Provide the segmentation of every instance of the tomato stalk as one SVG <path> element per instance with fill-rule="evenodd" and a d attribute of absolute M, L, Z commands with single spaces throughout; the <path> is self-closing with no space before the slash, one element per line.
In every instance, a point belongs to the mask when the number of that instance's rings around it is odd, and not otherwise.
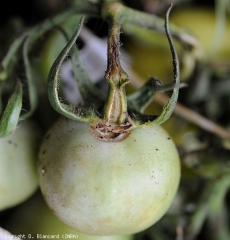
<path fill-rule="evenodd" d="M 109 30 L 107 58 L 108 58 L 107 65 L 107 69 L 105 73 L 105 79 L 108 81 L 109 85 L 108 95 L 105 110 L 105 115 L 103 120 L 95 124 L 91 125 L 91 133 L 98 139 L 104 141 L 119 141 L 123 140 L 129 136 L 129 130 L 133 127 L 133 122 L 129 120 L 127 109 L 127 99 L 125 90 L 125 86 L 129 81 L 128 75 L 122 68 L 120 62 L 120 54 L 119 52 L 120 42 L 119 38 L 120 34 L 120 23 L 116 19 L 116 15 L 111 17 Z"/>
<path fill-rule="evenodd" d="M 129 81 L 128 76 L 120 66 L 119 51 L 120 41 L 119 43 L 120 26 L 124 19 L 131 19 L 130 12 L 132 10 L 126 9 L 119 3 L 109 3 L 104 6 L 102 13 L 103 17 L 110 23 L 110 28 L 108 40 L 108 65 L 105 77 L 109 84 L 109 90 L 108 99 L 106 107 L 105 121 L 97 123 L 98 124 L 92 126 L 93 129 L 92 134 L 99 139 L 108 141 L 108 136 L 111 141 L 111 137 L 116 141 L 120 141 L 124 139 L 129 135 L 129 131 L 133 128 L 151 126 L 161 124 L 167 120 L 171 115 L 177 101 L 179 90 L 178 86 L 180 82 L 179 65 L 179 61 L 177 55 L 169 29 L 169 14 L 173 5 L 171 4 L 166 14 L 165 23 L 165 31 L 168 40 L 173 61 L 174 84 L 172 96 L 160 115 L 155 120 L 139 121 L 138 123 L 137 119 L 131 120 L 127 112 L 127 101 L 125 91 L 125 86 Z M 139 22 L 143 22 L 140 14 Z M 156 83 L 158 79 L 151 78 Z M 141 116 L 141 119 L 145 119 L 145 116 Z M 147 103 L 149 99 L 145 99 Z M 109 135 L 112 131 L 113 135 Z M 110 126 L 114 124 L 117 126 Z M 131 105 L 132 101 L 130 101 Z"/>
<path fill-rule="evenodd" d="M 28 85 L 28 95 L 29 109 L 26 109 L 26 114 L 20 114 L 20 118 L 24 119 L 30 117 L 33 113 L 37 106 L 38 99 L 36 88 L 34 85 L 29 55 L 32 50 L 35 43 L 40 37 L 52 29 L 55 25 L 59 25 L 67 18 L 73 14 L 83 14 L 86 16 L 93 16 L 107 21 L 114 26 L 120 29 L 121 27 L 130 33 L 132 32 L 132 26 L 130 29 L 129 26 L 133 25 L 150 29 L 162 33 L 163 19 L 156 16 L 144 13 L 140 11 L 134 10 L 122 5 L 120 2 L 100 1 L 85 1 L 75 0 L 72 6 L 64 12 L 57 15 L 50 22 L 50 19 L 27 30 L 17 39 L 12 43 L 7 53 L 0 63 L 0 79 L 1 83 L 10 78 L 15 69 L 17 61 L 21 59 L 24 61 L 24 68 Z M 104 116 L 106 121 L 113 125 L 125 124 L 126 121 L 130 123 L 127 119 L 127 109 L 132 110 L 126 103 L 124 86 L 129 79 L 123 71 L 116 70 L 118 74 L 124 75 L 117 81 L 122 85 L 115 88 L 116 84 L 111 83 L 115 81 L 106 79 L 110 82 L 108 102 L 106 106 Z M 87 83 L 82 80 L 79 85 L 79 88 L 84 85 L 84 89 L 90 89 L 84 91 L 92 94 L 86 94 L 90 100 L 94 99 L 96 103 L 94 114 L 88 110 L 83 110 L 74 106 L 61 105 L 59 106 L 64 106 L 64 115 L 67 114 L 70 118 L 83 121 L 87 121 L 91 124 L 99 121 L 102 114 L 102 107 L 105 103 L 100 100 L 104 100 L 103 94 L 96 94 L 95 87 L 87 81 Z M 194 37 L 185 32 L 181 29 L 172 24 L 171 26 L 172 36 L 182 45 L 190 49 L 196 48 L 198 43 Z M 115 77 L 114 67 L 110 65 L 112 72 L 108 71 L 107 73 L 111 73 L 109 77 Z M 82 66 L 80 70 L 76 68 L 78 72 L 76 76 L 82 76 Z M 111 101 L 116 96 L 116 101 L 110 106 Z M 109 58 L 108 63 L 111 63 L 111 56 L 108 51 Z M 52 104 L 55 109 L 62 113 L 63 109 L 59 111 L 57 107 Z M 55 71 L 58 73 L 60 69 L 58 66 Z M 69 52 L 65 52 L 63 56 L 66 57 Z M 119 48 L 119 37 L 118 35 L 117 43 Z M 55 82 L 51 78 L 56 76 L 54 74 L 49 80 Z M 87 109 L 89 104 L 84 104 Z M 108 45 L 113 42 L 109 40 Z M 90 101 L 84 98 L 85 102 Z M 142 125 L 137 124 L 139 128 Z M 118 48 L 116 52 L 120 52 Z M 151 92 L 149 89 L 149 96 Z M 77 56 L 75 59 L 79 59 Z M 23 91 L 23 96 L 25 95 Z"/>
<path fill-rule="evenodd" d="M 50 101 L 55 110 L 70 119 L 83 121 L 90 123 L 90 131 L 93 136 L 102 141 L 111 142 L 118 142 L 125 139 L 129 136 L 131 129 L 138 128 L 150 127 L 155 125 L 159 125 L 166 121 L 171 115 L 176 104 L 178 95 L 180 82 L 179 67 L 179 63 L 178 59 L 171 35 L 169 31 L 169 15 L 172 5 L 168 9 L 165 20 L 165 31 L 169 43 L 173 61 L 173 76 L 174 82 L 172 86 L 173 93 L 169 101 L 164 108 L 161 114 L 157 117 L 153 117 L 145 116 L 142 111 L 144 106 L 147 106 L 154 93 L 165 87 L 151 89 L 149 84 L 145 90 L 141 89 L 137 90 L 134 97 L 130 97 L 128 102 L 130 106 L 127 106 L 127 99 L 125 91 L 125 86 L 129 81 L 128 75 L 122 68 L 120 62 L 120 56 L 119 51 L 120 43 L 119 39 L 121 26 L 127 18 L 131 24 L 131 16 L 132 10 L 125 8 L 122 4 L 113 2 L 102 5 L 101 17 L 109 23 L 108 50 L 108 54 L 107 69 L 105 74 L 105 78 L 109 84 L 109 89 L 103 117 L 101 115 L 100 107 L 91 112 L 85 101 L 85 108 L 82 109 L 71 106 L 62 102 L 58 95 L 59 82 L 58 75 L 62 64 L 73 46 L 78 37 L 83 24 L 83 17 L 81 20 L 79 26 L 72 37 L 56 59 L 50 71 L 48 79 L 48 93 Z M 93 84 L 89 85 L 78 78 L 81 88 L 78 89 L 85 95 L 84 88 L 86 88 L 89 95 L 93 94 L 97 99 L 101 99 L 100 94 L 93 90 Z M 139 16 L 139 24 L 146 22 L 146 14 L 136 12 Z M 154 85 L 160 81 L 154 78 L 150 78 L 150 82 Z M 131 112 L 135 107 L 135 113 L 131 118 L 127 112 Z M 77 66 L 81 62 L 79 54 L 76 62 Z M 147 13 L 147 27 L 149 27 L 148 20 L 149 16 Z M 138 104 L 138 110 L 135 105 L 138 101 L 142 105 Z M 139 101 L 136 99 L 139 95 L 142 100 Z M 147 92 L 146 96 L 143 96 L 143 92 Z M 134 16 L 135 19 L 134 24 L 138 20 Z M 136 112 L 138 115 L 136 118 Z M 76 76 L 76 71 L 74 71 Z"/>
<path fill-rule="evenodd" d="M 120 42 L 119 43 L 120 28 L 119 24 L 112 23 L 110 27 L 109 35 L 108 40 L 108 63 L 107 70 L 105 74 L 105 79 L 109 82 L 109 86 L 108 101 L 106 106 L 105 117 L 106 121 L 112 124 L 120 124 L 125 122 L 127 109 L 127 103 L 125 91 L 125 86 L 129 81 L 127 73 L 123 70 L 120 64 L 119 48 Z"/>
<path fill-rule="evenodd" d="M 145 89 L 137 90 L 137 94 L 127 102 L 125 86 L 129 81 L 127 73 L 122 69 L 119 52 L 120 44 L 120 30 L 124 20 L 122 16 L 125 12 L 121 3 L 112 3 L 101 4 L 101 18 L 109 23 L 108 50 L 107 69 L 105 73 L 105 79 L 109 85 L 107 100 L 102 102 L 103 109 L 94 105 L 94 110 L 90 109 L 87 100 L 92 99 L 91 105 L 95 103 L 92 96 L 100 98 L 97 92 L 92 91 L 94 85 L 88 83 L 87 77 L 82 76 L 82 69 L 73 67 L 76 80 L 80 85 L 79 90 L 82 95 L 84 103 L 82 106 L 72 106 L 65 103 L 59 96 L 59 71 L 65 59 L 75 44 L 83 24 L 83 18 L 74 34 L 53 64 L 50 71 L 48 81 L 48 90 L 50 102 L 56 110 L 68 118 L 60 118 L 47 133 L 39 151 L 38 162 L 39 184 L 47 203 L 55 214 L 65 223 L 71 227 L 87 234 L 104 236 L 108 235 L 137 233 L 147 228 L 160 219 L 169 207 L 177 191 L 180 179 L 180 162 L 178 153 L 175 145 L 168 134 L 160 126 L 150 127 L 165 121 L 170 116 L 177 100 L 179 80 L 179 68 L 177 56 L 174 48 L 168 26 L 168 19 L 172 4 L 166 15 L 166 32 L 173 58 L 174 76 L 174 82 L 169 90 L 173 90 L 172 96 L 161 115 L 150 120 L 140 113 L 144 120 L 140 122 L 129 106 L 135 107 L 134 101 L 138 102 L 137 113 L 143 110 L 141 105 L 145 105 L 153 95 L 150 83 Z M 78 56 L 73 63 L 79 66 L 81 62 L 80 55 L 74 53 L 74 57 Z M 154 90 L 169 89 L 162 86 Z M 155 83 L 157 79 L 149 79 Z M 142 100 L 136 101 L 138 96 Z M 143 129 L 148 125 L 150 129 Z M 145 91 L 147 96 L 143 98 Z M 77 70 L 81 73 L 77 75 Z M 87 82 L 83 82 L 83 77 Z"/>

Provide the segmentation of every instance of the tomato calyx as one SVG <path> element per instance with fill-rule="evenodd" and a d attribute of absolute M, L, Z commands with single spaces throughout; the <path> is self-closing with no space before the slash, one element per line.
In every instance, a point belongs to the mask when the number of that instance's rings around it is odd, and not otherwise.
<path fill-rule="evenodd" d="M 94 111 L 82 111 L 87 114 L 81 114 L 82 112 L 76 111 L 76 107 L 65 104 L 59 99 L 58 92 L 59 85 L 58 74 L 62 64 L 74 45 L 78 37 L 84 22 L 84 17 L 81 19 L 78 27 L 74 34 L 65 47 L 61 52 L 51 68 L 48 79 L 48 94 L 51 105 L 60 113 L 66 117 L 75 120 L 86 122 L 90 124 L 90 133 L 99 140 L 109 142 L 118 142 L 126 139 L 129 135 L 131 130 L 135 128 L 140 128 L 151 127 L 155 125 L 159 125 L 166 121 L 171 116 L 177 101 L 179 90 L 180 81 L 179 68 L 179 63 L 177 55 L 169 29 L 169 14 L 173 4 L 171 4 L 166 14 L 165 21 L 165 30 L 173 60 L 173 76 L 174 82 L 172 85 L 172 96 L 160 115 L 153 118 L 146 117 L 142 112 L 150 102 L 154 94 L 158 91 L 156 87 L 151 88 L 153 80 L 155 86 L 158 79 L 151 77 L 148 83 L 134 93 L 133 97 L 129 95 L 128 102 L 124 86 L 130 82 L 128 75 L 122 68 L 120 62 L 120 32 L 122 21 L 125 21 L 125 17 L 128 13 L 132 17 L 132 12 L 121 4 L 115 3 L 106 3 L 102 8 L 102 18 L 109 22 L 107 61 L 107 69 L 105 73 L 105 78 L 109 85 L 107 100 L 105 103 L 103 118 L 101 112 L 103 100 L 100 93 L 96 90 L 94 85 L 86 78 L 78 80 L 79 89 L 82 95 L 85 106 L 89 106 L 89 101 L 92 103 L 96 101 L 100 103 L 98 106 L 96 104 Z M 142 18 L 146 19 L 146 14 L 135 12 L 140 15 L 140 23 Z M 77 59 L 78 71 L 84 69 L 79 68 L 81 62 L 80 57 Z M 128 111 L 133 113 L 132 118 L 128 117 Z"/>
<path fill-rule="evenodd" d="M 90 131 L 93 136 L 99 140 L 109 142 L 119 142 L 124 140 L 129 136 L 130 132 L 134 125 L 130 117 L 129 117 L 127 122 L 123 123 L 119 125 L 113 125 L 106 121 L 102 121 L 95 124 L 92 124 L 90 127 Z"/>

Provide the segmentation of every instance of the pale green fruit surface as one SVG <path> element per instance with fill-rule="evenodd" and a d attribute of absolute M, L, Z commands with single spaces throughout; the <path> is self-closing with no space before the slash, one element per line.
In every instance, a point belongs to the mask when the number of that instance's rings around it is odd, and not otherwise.
<path fill-rule="evenodd" d="M 144 230 L 160 219 L 168 209 L 177 191 L 180 178 L 180 163 L 177 150 L 172 140 L 168 135 L 161 127 L 157 126 L 150 128 L 133 130 L 127 139 L 118 143 L 104 142 L 97 140 L 89 133 L 89 124 L 62 118 L 61 117 L 47 133 L 41 146 L 39 154 L 38 167 L 39 181 L 41 189 L 47 203 L 55 215 L 59 217 L 66 224 L 77 230 L 88 234 L 99 235 L 130 234 Z"/>
<path fill-rule="evenodd" d="M 192 33 L 197 39 L 200 43 L 202 47 L 207 55 L 209 59 L 224 60 L 226 61 L 230 59 L 230 50 L 229 46 L 230 32 L 230 22 L 228 17 L 226 20 L 223 31 L 223 35 L 219 36 L 215 36 L 217 30 L 216 28 L 217 24 L 217 20 L 214 9 L 212 9 L 201 7 L 190 7 L 188 8 L 182 8 L 174 9 L 170 17 L 171 21 L 181 27 Z M 214 41 L 215 37 L 219 39 L 218 47 L 214 53 L 213 51 Z"/>
<path fill-rule="evenodd" d="M 35 123 L 28 121 L 23 121 L 19 123 L 19 124 L 15 132 L 8 136 L 0 139 L 0 211 L 16 205 L 22 202 L 32 195 L 38 186 L 36 167 L 37 152 L 41 135 L 40 131 Z"/>
<path fill-rule="evenodd" d="M 14 235 L 24 234 L 26 239 L 40 239 L 44 236 L 43 238 L 48 239 L 64 239 L 93 240 L 131 240 L 135 237 L 132 235 L 127 235 L 105 236 L 99 236 L 87 235 L 79 232 L 73 229 L 66 225 L 57 218 L 51 211 L 46 204 L 40 192 L 40 191 L 35 194 L 29 200 L 25 202 L 13 211 L 11 213 L 7 218 L 6 223 L 4 227 Z"/>

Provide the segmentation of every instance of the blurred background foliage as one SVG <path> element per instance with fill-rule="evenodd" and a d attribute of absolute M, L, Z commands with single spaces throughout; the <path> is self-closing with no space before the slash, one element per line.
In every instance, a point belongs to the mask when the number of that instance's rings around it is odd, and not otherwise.
<path fill-rule="evenodd" d="M 181 71 L 181 81 L 186 83 L 187 87 L 180 90 L 178 106 L 170 120 L 162 125 L 170 134 L 178 147 L 182 164 L 182 178 L 178 193 L 169 211 L 157 224 L 143 232 L 135 235 L 133 239 L 146 240 L 190 240 L 194 239 L 221 240 L 230 240 L 230 195 L 229 191 L 230 181 L 230 87 L 230 0 L 173 0 L 174 6 L 170 18 L 170 23 L 174 24 L 197 39 L 199 45 L 189 49 L 176 42 L 180 61 Z M 139 87 L 151 76 L 155 76 L 159 78 L 166 84 L 172 81 L 171 57 L 165 36 L 139 28 L 124 27 L 121 37 L 122 49 L 129 57 L 129 61 L 124 59 L 124 64 L 131 70 L 134 77 L 133 82 L 127 89 L 128 93 Z M 27 29 L 45 20 L 54 16 L 74 4 L 74 0 L 25 0 L 23 1 L 5 1 L 0 10 L 0 60 L 5 55 L 11 42 Z M 63 36 L 54 29 L 38 39 L 30 55 L 34 70 L 34 77 L 39 87 L 40 102 L 34 116 L 45 131 L 56 117 L 55 113 L 50 114 L 50 110 L 45 95 L 45 83 L 50 66 L 65 43 Z M 51 229 L 60 227 L 59 221 L 36 211 L 42 206 L 40 197 L 36 197 L 38 202 L 34 204 L 35 196 L 17 207 L 0 212 L 0 225 L 14 233 L 18 233 L 22 230 L 40 233 L 48 233 Z M 132 8 L 163 17 L 170 2 L 169 0 L 124 0 L 123 3 Z M 102 39 L 107 36 L 107 24 L 101 20 L 89 17 L 85 25 L 94 35 Z M 157 99 L 145 111 L 149 114 L 159 114 L 162 108 L 162 102 Z M 70 16 L 62 26 L 71 34 L 76 26 L 77 18 Z M 85 43 L 80 39 L 78 43 L 79 49 L 84 49 Z M 47 107 L 47 118 L 43 119 L 41 115 Z M 98 79 L 97 85 L 103 89 L 103 83 Z M 31 226 L 31 219 L 37 222 Z M 47 222 L 45 228 L 43 222 L 45 218 Z M 65 227 L 63 231 L 71 231 Z M 23 220 L 17 216 L 22 216 L 23 211 Z M 36 196 L 40 196 L 39 190 Z M 51 219 L 49 224 L 47 219 Z"/>

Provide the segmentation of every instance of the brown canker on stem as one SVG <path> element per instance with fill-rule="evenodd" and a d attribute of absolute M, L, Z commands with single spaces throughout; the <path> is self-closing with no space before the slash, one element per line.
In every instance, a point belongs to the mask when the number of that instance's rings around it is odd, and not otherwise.
<path fill-rule="evenodd" d="M 105 73 L 105 78 L 109 84 L 109 88 L 107 102 L 105 108 L 105 119 L 90 126 L 90 131 L 93 136 L 102 141 L 111 142 L 117 142 L 121 141 L 125 139 L 129 136 L 131 128 L 133 127 L 133 123 L 129 116 L 128 118 L 127 107 L 127 102 L 125 90 L 125 85 L 130 82 L 127 74 L 122 68 L 120 64 L 120 55 L 119 51 L 120 45 L 119 37 L 120 33 L 120 25 L 117 23 L 111 23 L 109 31 L 108 43 L 107 58 L 108 58 L 107 65 L 107 69 Z"/>
<path fill-rule="evenodd" d="M 123 70 L 120 64 L 120 54 L 119 50 L 120 46 L 119 36 L 120 32 L 120 27 L 116 26 L 117 25 L 112 25 L 110 30 L 109 33 L 108 45 L 107 56 L 108 56 L 107 63 L 107 69 L 105 73 L 105 78 L 107 81 L 111 81 L 115 84 L 123 85 L 124 80 L 126 85 L 129 81 L 127 73 Z"/>

